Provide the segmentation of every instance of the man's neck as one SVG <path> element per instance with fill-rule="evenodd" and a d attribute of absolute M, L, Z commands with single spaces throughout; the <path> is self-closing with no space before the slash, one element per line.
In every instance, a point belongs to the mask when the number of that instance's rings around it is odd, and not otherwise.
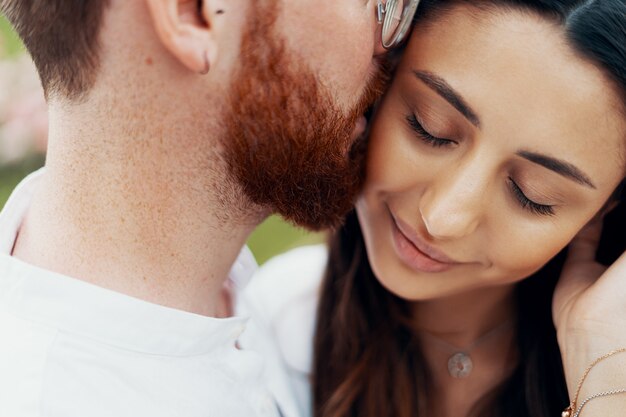
<path fill-rule="evenodd" d="M 34 197 L 15 246 L 14 256 L 31 264 L 157 304 L 210 316 L 217 313 L 221 289 L 246 239 L 265 214 L 245 201 L 238 188 L 229 180 L 216 143 L 193 136 L 200 130 L 197 125 L 187 130 L 184 124 L 168 120 L 168 114 L 144 108 L 142 114 L 129 114 L 127 118 L 81 107 L 57 109 L 53 106 L 50 113 L 51 124 L 46 173 Z M 142 125 L 136 120 L 148 120 Z"/>

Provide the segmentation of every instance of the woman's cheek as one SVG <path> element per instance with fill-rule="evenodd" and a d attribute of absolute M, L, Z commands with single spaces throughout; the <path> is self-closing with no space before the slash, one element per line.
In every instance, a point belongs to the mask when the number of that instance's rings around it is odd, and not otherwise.
<path fill-rule="evenodd" d="M 493 248 L 492 255 L 492 263 L 501 274 L 507 276 L 510 281 L 523 279 L 533 274 L 560 252 L 571 240 L 572 231 L 554 231 L 541 233 L 530 231 L 526 228 L 518 228 L 518 229 L 503 231 L 500 235 L 499 243 L 489 245 Z"/>

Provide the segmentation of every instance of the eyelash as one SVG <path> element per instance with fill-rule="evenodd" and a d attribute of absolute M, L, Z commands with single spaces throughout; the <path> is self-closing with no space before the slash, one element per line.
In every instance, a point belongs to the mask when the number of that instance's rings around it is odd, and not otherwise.
<path fill-rule="evenodd" d="M 418 134 L 419 138 L 426 143 L 436 148 L 450 146 L 455 144 L 456 142 L 452 141 L 452 140 L 436 137 L 427 132 L 419 122 L 414 114 L 406 115 L 406 120 L 413 131 Z"/>
<path fill-rule="evenodd" d="M 514 196 L 518 201 L 522 208 L 532 213 L 540 215 L 549 216 L 554 215 L 554 210 L 553 206 L 539 204 L 531 200 L 527 197 L 519 186 L 515 183 L 513 179 L 509 177 L 508 179 Z M 409 125 L 415 133 L 417 133 L 421 140 L 435 148 L 446 147 L 456 144 L 456 142 L 451 140 L 436 137 L 428 133 L 419 122 L 414 114 L 405 116 Z"/>
<path fill-rule="evenodd" d="M 513 193 L 516 198 L 524 209 L 536 214 L 548 216 L 554 215 L 554 210 L 553 206 L 539 204 L 529 199 L 523 192 L 519 186 L 515 183 L 513 179 L 509 177 L 508 179 Z"/>

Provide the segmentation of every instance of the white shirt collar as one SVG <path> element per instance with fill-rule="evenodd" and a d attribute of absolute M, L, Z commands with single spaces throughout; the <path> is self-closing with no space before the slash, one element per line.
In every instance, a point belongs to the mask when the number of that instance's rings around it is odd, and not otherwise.
<path fill-rule="evenodd" d="M 211 318 L 154 304 L 27 264 L 10 256 L 18 232 L 32 199 L 35 187 L 46 170 L 42 169 L 30 175 L 16 188 L 0 215 L 0 307 L 45 324 L 125 349 L 163 355 L 186 356 L 201 354 L 226 345 L 231 347 L 245 327 L 246 319 L 236 317 L 224 319 Z M 247 284 L 257 267 L 254 258 L 248 248 L 244 246 L 230 273 L 230 278 L 238 290 Z"/>

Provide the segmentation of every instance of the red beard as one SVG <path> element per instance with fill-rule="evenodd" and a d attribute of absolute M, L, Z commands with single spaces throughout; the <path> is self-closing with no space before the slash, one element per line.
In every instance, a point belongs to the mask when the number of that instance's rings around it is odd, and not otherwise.
<path fill-rule="evenodd" d="M 242 64 L 234 78 L 230 106 L 226 113 L 227 133 L 224 144 L 226 151 L 225 156 L 232 173 L 250 200 L 254 203 L 271 209 L 293 223 L 314 230 L 338 226 L 352 207 L 364 179 L 364 138 L 355 141 L 352 136 L 356 121 L 382 93 L 387 81 L 386 72 L 381 69 L 368 85 L 358 104 L 349 112 L 340 109 L 335 103 L 330 92 L 324 91 L 313 72 L 289 54 L 284 42 L 273 36 L 272 28 L 277 14 L 275 9 L 252 14 L 242 41 Z M 273 9 L 269 6 L 262 9 Z"/>

